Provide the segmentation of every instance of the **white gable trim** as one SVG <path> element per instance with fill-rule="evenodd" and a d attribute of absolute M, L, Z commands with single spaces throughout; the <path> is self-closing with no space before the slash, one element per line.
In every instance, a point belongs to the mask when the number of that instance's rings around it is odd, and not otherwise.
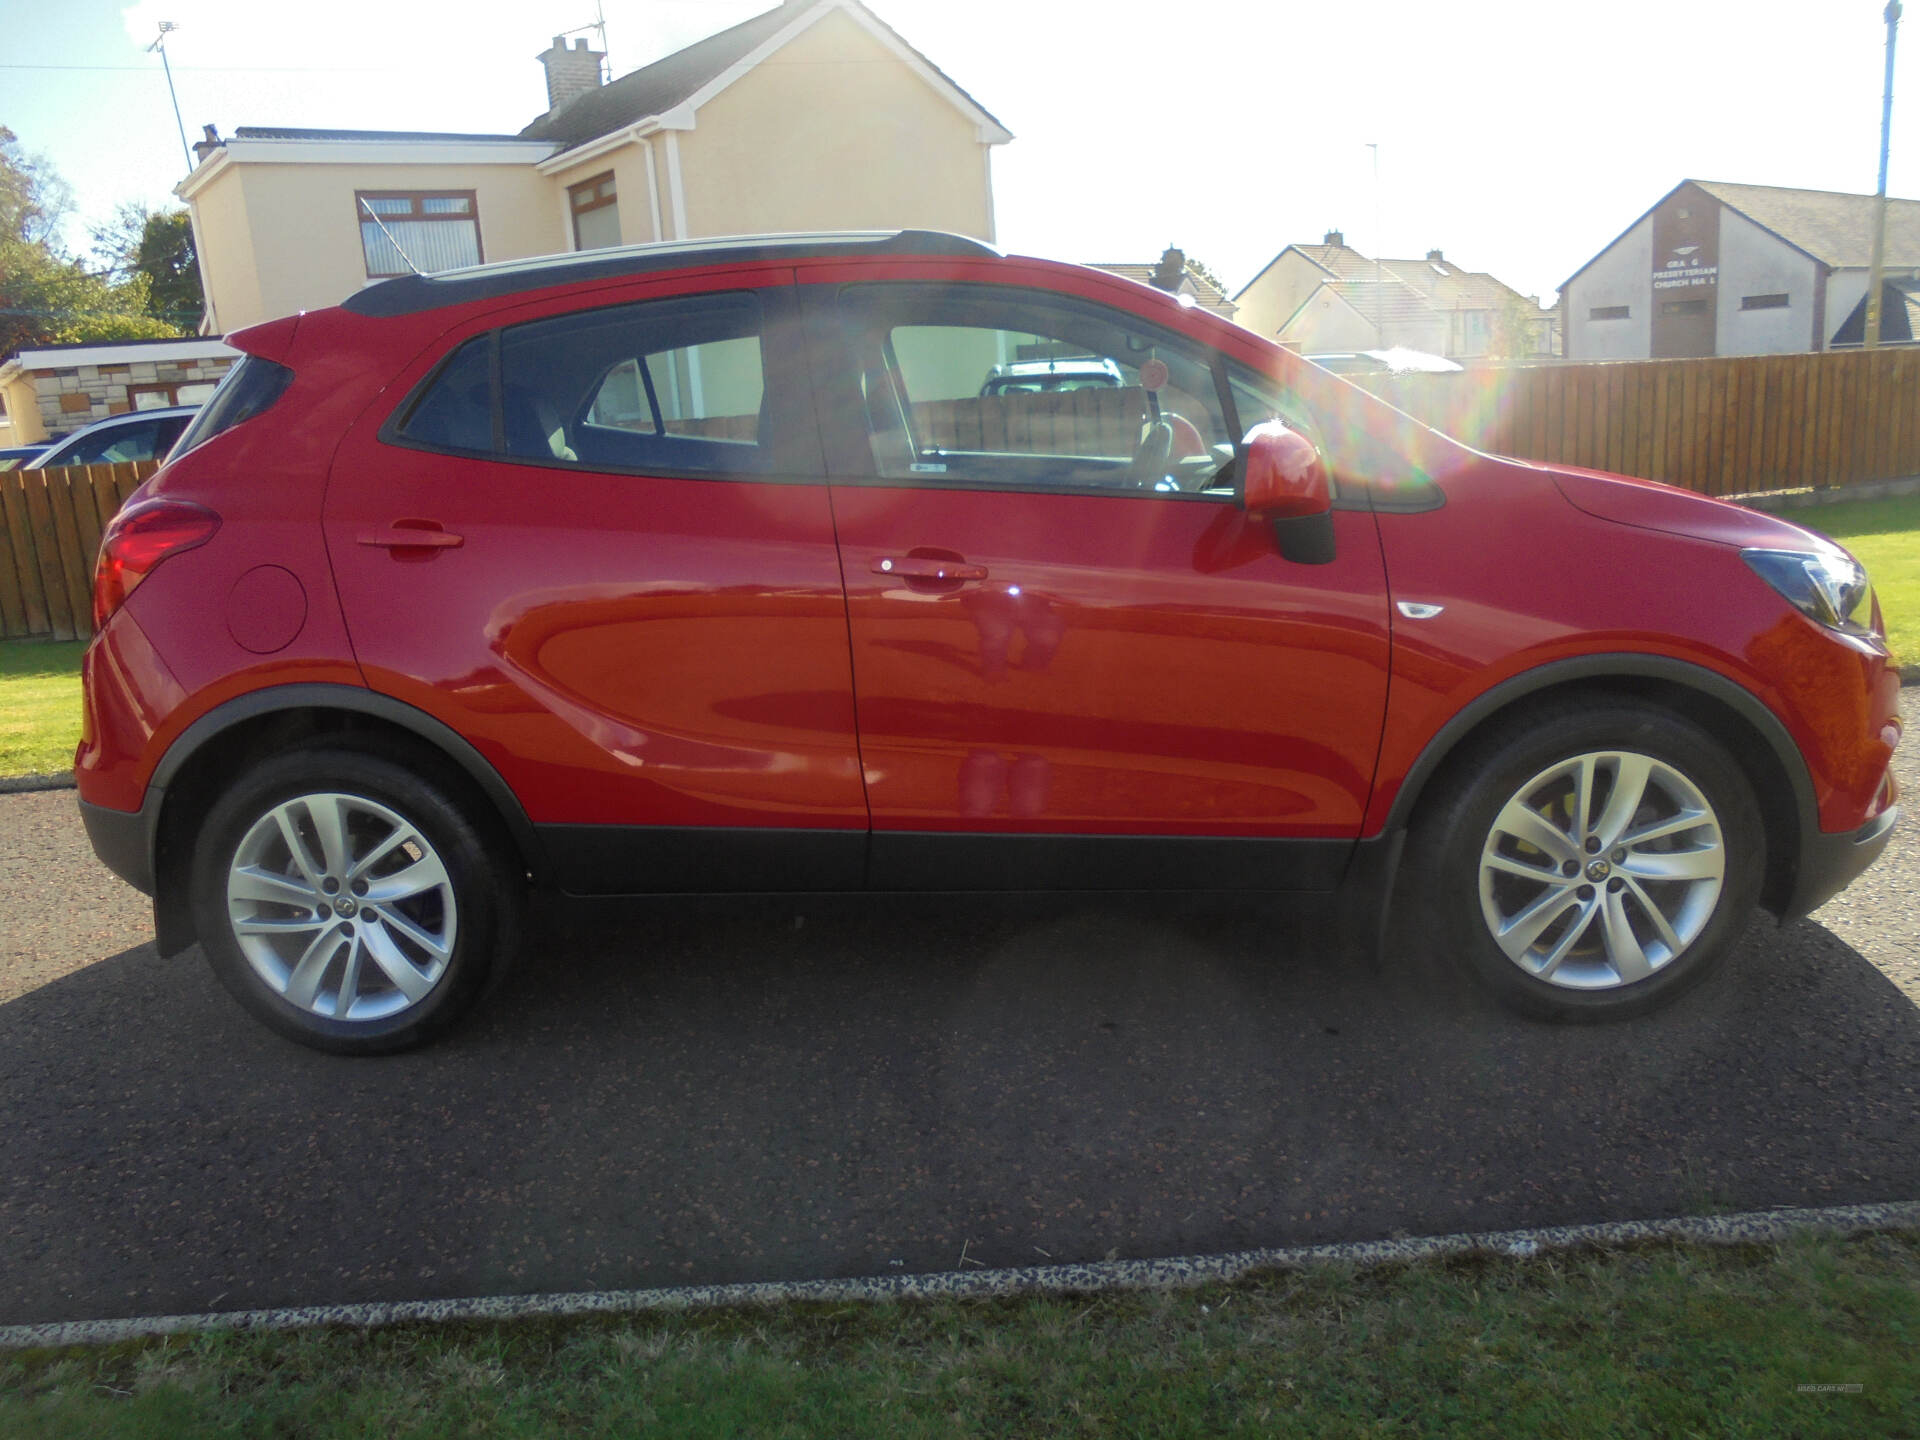
<path fill-rule="evenodd" d="M 643 143 L 648 136 L 657 132 L 661 127 L 657 117 L 646 118 L 575 148 L 552 154 L 535 162 L 534 167 L 541 175 L 552 176 L 606 155 L 628 144 Z"/>
<path fill-rule="evenodd" d="M 692 114 L 782 47 L 829 14 L 838 11 L 846 14 L 914 73 L 975 124 L 977 139 L 984 144 L 1006 144 L 1014 137 L 950 81 L 904 43 L 857 0 L 825 0 L 807 10 L 692 95 L 661 122 L 676 128 L 693 128 Z M 674 123 L 684 115 L 685 124 Z"/>

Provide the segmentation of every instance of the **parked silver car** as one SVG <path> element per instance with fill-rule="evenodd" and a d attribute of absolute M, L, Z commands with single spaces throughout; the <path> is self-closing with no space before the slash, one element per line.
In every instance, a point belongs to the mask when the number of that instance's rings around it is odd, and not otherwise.
<path fill-rule="evenodd" d="M 47 469 L 65 466 L 132 462 L 165 457 L 200 408 L 196 405 L 133 411 L 96 422 L 57 442 L 31 462 L 33 468 Z"/>

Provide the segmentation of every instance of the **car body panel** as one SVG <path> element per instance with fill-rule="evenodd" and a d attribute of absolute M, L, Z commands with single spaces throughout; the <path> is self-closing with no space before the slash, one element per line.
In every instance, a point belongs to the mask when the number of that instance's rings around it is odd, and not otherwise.
<path fill-rule="evenodd" d="M 1393 693 L 1366 833 L 1378 833 L 1416 759 L 1450 718 L 1482 694 L 1525 672 L 1579 656 L 1635 653 L 1673 659 L 1716 673 L 1754 696 L 1785 725 L 1808 764 L 1821 829 L 1847 831 L 1865 821 L 1892 755 L 1884 730 L 1897 708 L 1898 675 L 1883 649 L 1820 629 L 1775 594 L 1740 558 L 1739 544 L 1800 534 L 1762 515 L 1749 527 L 1708 513 L 1720 526 L 1713 539 L 1666 533 L 1600 518 L 1565 502 L 1549 468 L 1482 457 L 1440 481 L 1449 501 L 1443 509 L 1414 515 L 1381 514 L 1380 527 L 1394 598 L 1444 607 L 1430 621 L 1396 618 Z"/>
<path fill-rule="evenodd" d="M 1740 545 L 1790 543 L 1793 527 L 1657 486 L 1480 455 L 1237 326 L 1102 271 L 967 252 L 788 255 L 777 264 L 694 256 L 684 268 L 566 278 L 524 293 L 449 286 L 458 303 L 293 316 L 229 338 L 295 373 L 274 409 L 169 460 L 141 493 L 195 501 L 221 514 L 220 533 L 143 580 L 90 647 L 78 785 L 103 828 L 158 803 L 149 777 L 219 739 L 222 716 L 328 704 L 351 692 L 462 738 L 536 829 L 604 890 L 632 871 L 634 889 L 858 885 L 1286 882 L 1290 853 L 1313 881 L 1393 870 L 1345 859 L 1394 853 L 1417 790 L 1476 722 L 1538 685 L 1657 674 L 1770 716 L 1806 780 L 1802 853 L 1827 855 L 1795 893 L 1810 896 L 1884 842 L 1888 760 L 1898 733 L 1898 673 L 1876 642 L 1816 627 L 1744 566 Z M 525 319 L 658 296 L 789 284 L 801 292 L 896 280 L 1034 288 L 1109 307 L 1177 332 L 1287 386 L 1311 413 L 1340 494 L 1333 565 L 1294 565 L 1231 501 L 880 485 L 846 466 L 832 388 L 815 375 L 819 463 L 746 480 L 637 475 L 432 452 L 381 436 L 412 388 L 466 336 Z M 983 580 L 924 594 L 872 570 L 873 560 L 920 548 L 984 566 Z M 359 543 L 364 531 L 430 518 L 461 535 L 461 547 L 414 555 Z M 286 641 L 262 651 L 264 621 L 291 613 L 286 584 L 262 568 L 290 575 L 302 601 Z M 833 852 L 784 867 L 767 858 L 812 844 Z"/>
<path fill-rule="evenodd" d="M 686 478 L 547 466 L 397 445 L 381 435 L 392 403 L 365 414 L 340 447 L 328 492 L 325 527 L 356 656 L 371 687 L 417 707 L 471 738 L 521 798 L 535 824 L 867 828 L 855 740 L 844 606 L 827 489 L 817 474 Z M 657 284 L 572 291 L 561 301 L 489 314 L 484 327 L 684 293 L 684 286 Z M 414 551 L 369 546 L 364 537 L 404 521 L 429 521 L 460 537 L 458 548 Z M 476 326 L 458 326 L 388 387 L 395 401 Z M 789 270 L 736 270 L 725 289 L 786 286 Z"/>
<path fill-rule="evenodd" d="M 1388 633 L 1380 552 L 1370 512 L 1338 515 L 1339 556 L 1332 566 L 1295 566 L 1275 553 L 1271 529 L 1229 503 L 1145 494 L 1116 497 L 840 484 L 833 493 L 847 586 L 862 753 L 876 831 L 934 829 L 1356 838 L 1365 810 L 1386 698 Z M 983 580 L 930 585 L 875 572 L 880 558 L 941 551 L 987 570 Z"/>

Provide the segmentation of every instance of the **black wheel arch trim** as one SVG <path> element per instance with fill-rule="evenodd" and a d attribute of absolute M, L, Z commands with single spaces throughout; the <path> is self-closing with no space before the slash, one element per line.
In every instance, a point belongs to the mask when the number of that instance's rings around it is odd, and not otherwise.
<path fill-rule="evenodd" d="M 1482 693 L 1455 714 L 1425 745 L 1402 783 L 1381 833 L 1389 834 L 1408 825 L 1425 787 L 1444 760 L 1493 714 L 1530 695 L 1568 683 L 1625 678 L 1668 682 L 1721 702 L 1751 724 L 1772 750 L 1792 786 L 1801 839 L 1819 832 L 1817 804 L 1803 755 L 1780 719 L 1752 692 L 1717 672 L 1691 662 L 1636 652 L 1593 654 L 1550 662 L 1522 672 Z"/>
<path fill-rule="evenodd" d="M 501 817 L 537 884 L 547 872 L 545 848 L 517 796 L 489 760 L 470 742 L 449 726 L 418 708 L 377 690 L 325 682 L 279 685 L 252 692 L 219 705 L 189 725 L 167 748 L 149 782 L 150 791 L 161 791 L 204 746 L 237 725 L 274 714 L 304 710 L 346 711 L 391 723 L 428 743 L 450 760 L 477 785 Z"/>

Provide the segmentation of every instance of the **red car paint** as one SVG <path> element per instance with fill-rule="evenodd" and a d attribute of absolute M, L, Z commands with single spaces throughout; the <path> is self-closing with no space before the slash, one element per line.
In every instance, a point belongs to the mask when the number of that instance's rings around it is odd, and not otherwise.
<path fill-rule="evenodd" d="M 193 723 L 234 698 L 311 682 L 372 688 L 442 723 L 477 748 L 535 824 L 1340 838 L 1379 837 L 1447 723 L 1504 683 L 1556 662 L 1617 655 L 1665 657 L 1722 677 L 1778 717 L 1805 762 L 1822 831 L 1850 831 L 1886 805 L 1899 676 L 1877 638 L 1822 631 L 1753 575 L 1737 547 L 1809 543 L 1796 527 L 1682 492 L 1477 455 L 1241 328 L 1104 273 L 1030 259 L 831 256 L 772 265 L 704 260 L 682 271 L 550 284 L 526 293 L 377 318 L 337 308 L 270 323 L 228 340 L 295 373 L 271 410 L 178 456 L 141 493 L 206 504 L 222 521 L 207 544 L 161 563 L 103 626 L 86 656 L 86 731 L 75 761 L 83 800 L 115 811 L 139 810 L 162 759 Z M 1080 298 L 1157 324 L 1292 387 L 1340 454 L 1370 456 L 1376 482 L 1438 489 L 1436 508 L 1337 511 L 1335 562 L 1303 567 L 1277 554 L 1270 530 L 1227 502 L 892 486 L 829 473 L 811 483 L 601 473 L 426 452 L 382 439 L 382 428 L 419 382 L 465 337 L 527 319 L 664 296 L 782 285 L 819 294 L 886 280 L 1023 288 Z M 877 569 L 886 560 L 956 567 L 943 577 Z M 1398 601 L 1443 607 L 1431 619 L 1406 619 Z"/>

